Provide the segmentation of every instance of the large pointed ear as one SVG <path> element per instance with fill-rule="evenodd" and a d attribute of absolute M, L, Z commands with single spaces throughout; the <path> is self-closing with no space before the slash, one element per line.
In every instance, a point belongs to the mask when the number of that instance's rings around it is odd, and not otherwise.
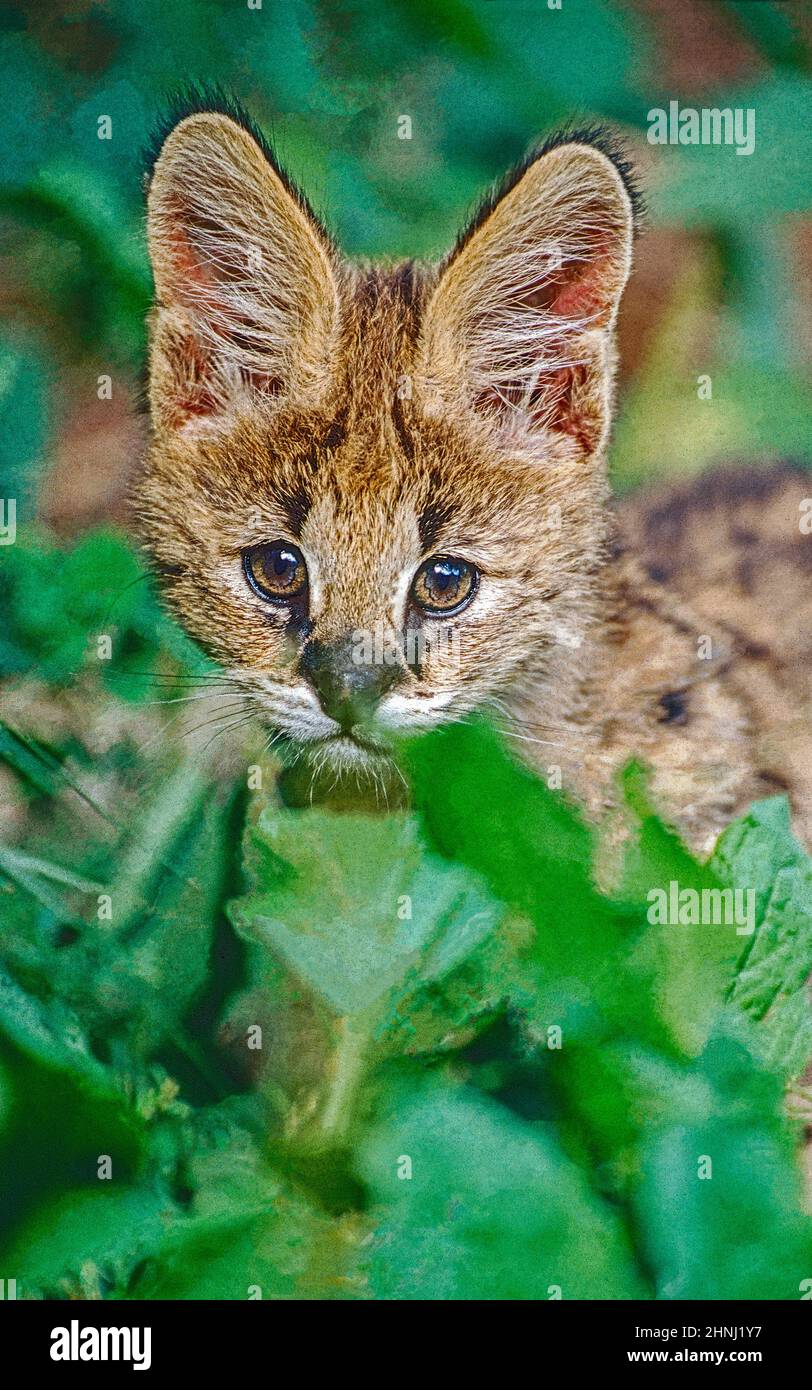
<path fill-rule="evenodd" d="M 569 450 L 591 455 L 603 446 L 608 428 L 614 360 L 612 334 L 618 303 L 630 269 L 635 202 L 624 167 L 592 142 L 591 135 L 583 139 L 574 137 L 534 155 L 497 195 L 488 201 L 443 266 L 425 314 L 418 378 L 431 387 L 425 398 L 440 409 L 473 409 L 507 437 L 542 450 L 551 432 L 571 442 Z"/>
<path fill-rule="evenodd" d="M 328 240 L 305 203 L 272 162 L 269 151 L 238 121 L 218 112 L 198 112 L 181 120 L 164 141 L 154 167 L 148 195 L 148 240 L 158 302 L 152 323 L 150 399 L 155 427 L 174 428 L 227 411 L 255 390 L 268 396 L 293 395 L 312 401 L 325 386 L 338 320 L 337 260 Z"/>

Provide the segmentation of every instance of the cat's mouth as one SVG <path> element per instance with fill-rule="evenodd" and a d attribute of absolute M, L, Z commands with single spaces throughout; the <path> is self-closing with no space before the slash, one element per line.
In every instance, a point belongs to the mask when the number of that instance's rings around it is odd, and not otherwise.
<path fill-rule="evenodd" d="M 365 763 L 369 764 L 391 762 L 393 757 L 393 748 L 389 742 L 361 728 L 353 728 L 349 730 L 340 730 L 319 736 L 302 736 L 293 731 L 278 732 L 274 745 L 284 758 L 286 753 L 296 759 L 303 756 L 306 761 L 317 762 L 321 765 L 334 764 L 339 768 L 360 767 Z"/>
<path fill-rule="evenodd" d="M 360 762 L 370 759 L 391 758 L 391 747 L 382 740 L 373 737 L 365 731 L 354 729 L 348 732 L 340 732 L 318 740 L 315 746 L 320 749 L 327 749 L 345 758 Z"/>
<path fill-rule="evenodd" d="M 390 746 L 366 732 L 350 730 L 297 742 L 294 738 L 288 741 L 289 757 L 282 756 L 284 767 L 279 781 L 283 800 L 292 807 L 322 804 L 341 810 L 368 810 L 376 813 L 405 806 L 408 795 L 407 783 Z"/>

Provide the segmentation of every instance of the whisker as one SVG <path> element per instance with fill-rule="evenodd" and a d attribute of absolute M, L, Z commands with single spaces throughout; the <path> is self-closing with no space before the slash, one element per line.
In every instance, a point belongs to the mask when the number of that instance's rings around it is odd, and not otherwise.
<path fill-rule="evenodd" d="M 502 728 L 498 731 L 507 738 L 514 738 L 527 743 L 530 743 L 557 748 L 563 747 L 561 741 L 542 739 L 532 736 L 520 733 L 516 730 L 508 728 Z"/>
<path fill-rule="evenodd" d="M 234 717 L 236 707 L 238 703 L 244 706 L 245 700 L 227 702 L 216 712 L 209 717 L 188 728 L 182 730 L 183 736 L 187 738 L 215 723 Z M 245 713 L 244 708 L 239 713 Z M 255 712 L 251 711 L 252 718 Z"/>
<path fill-rule="evenodd" d="M 178 732 L 177 727 L 178 720 L 187 712 L 182 708 L 171 712 L 153 733 L 138 745 L 138 757 L 143 757 L 150 748 L 162 738 L 170 734 L 174 735 Z M 232 707 L 238 704 L 236 700 L 225 701 L 220 713 L 220 717 L 228 717 L 228 706 Z M 189 736 L 196 731 L 181 729 L 180 734 L 184 737 Z M 208 698 L 214 698 L 210 692 L 206 692 Z M 205 720 L 199 727 L 205 727 Z M 240 700 L 244 699 L 241 695 Z"/>
<path fill-rule="evenodd" d="M 185 681 L 196 682 L 211 680 L 234 679 L 229 673 L 223 670 L 194 672 L 182 671 L 177 672 L 167 671 L 135 670 L 130 669 L 113 673 L 118 679 L 139 678 L 148 678 L 173 682 L 181 682 Z"/>
<path fill-rule="evenodd" d="M 171 705 L 206 699 L 210 700 L 216 697 L 217 691 L 210 688 L 209 689 L 180 696 L 163 699 L 156 699 L 143 702 L 145 706 Z M 223 688 L 227 693 L 238 688 L 227 686 Z"/>
<path fill-rule="evenodd" d="M 223 735 L 247 724 L 255 718 L 253 711 L 239 717 L 215 731 L 206 742 L 201 752 L 204 753 L 217 738 Z"/>
<path fill-rule="evenodd" d="M 556 732 L 557 738 L 547 739 L 526 732 L 526 725 L 497 697 L 492 697 L 489 704 L 501 711 L 508 721 L 506 725 L 496 724 L 497 731 L 505 737 L 517 739 L 521 741 L 555 748 L 565 751 L 572 748 L 582 752 L 586 746 L 582 740 L 573 740 L 570 731 L 547 729 L 551 733 Z"/>

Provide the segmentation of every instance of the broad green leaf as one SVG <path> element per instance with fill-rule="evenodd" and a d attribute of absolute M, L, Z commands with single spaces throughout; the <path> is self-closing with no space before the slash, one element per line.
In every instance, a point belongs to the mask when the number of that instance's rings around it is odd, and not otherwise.
<path fill-rule="evenodd" d="M 339 815 L 329 811 L 280 811 L 270 808 L 262 812 L 255 833 L 265 854 L 263 876 L 255 870 L 256 892 L 232 905 L 232 917 L 241 932 L 279 954 L 292 972 L 339 1016 L 371 1013 L 396 989 L 441 980 L 478 948 L 496 926 L 500 911 L 474 877 L 423 851 L 414 821 L 403 816 L 382 817 Z"/>
<path fill-rule="evenodd" d="M 561 1025 L 570 1039 L 619 1030 L 694 1054 L 704 1043 L 739 944 L 732 929 L 651 924 L 645 904 L 648 891 L 675 882 L 698 891 L 716 882 L 652 816 L 638 793 L 638 833 L 627 856 L 623 901 L 613 901 L 598 891 L 593 877 L 594 837 L 565 800 L 510 757 L 493 732 L 478 724 L 445 729 L 406 751 L 414 780 L 416 802 L 429 838 L 441 853 L 467 864 L 485 879 L 493 894 L 529 916 L 537 930 L 526 961 L 533 980 L 523 1005 L 541 1025 Z M 483 808 L 488 816 L 488 832 L 483 834 L 481 816 L 473 808 Z M 622 973 L 626 987 L 619 992 L 616 982 Z"/>
<path fill-rule="evenodd" d="M 112 1179 L 98 1181 L 95 1188 L 70 1189 L 40 1206 L 35 1215 L 21 1228 L 3 1256 L 7 1267 L 17 1271 L 18 1297 L 95 1298 L 109 1296 L 112 1289 L 126 1283 L 132 1269 L 158 1247 L 171 1220 L 178 1220 L 178 1212 L 166 1195 L 148 1185 L 124 1186 L 117 1180 L 115 1159 Z"/>
<path fill-rule="evenodd" d="M 812 973 L 812 861 L 792 834 L 787 799 L 779 797 L 754 804 L 747 815 L 729 827 L 718 843 L 713 862 L 717 872 L 735 891 L 752 897 L 755 932 L 746 939 L 729 993 L 733 1002 L 761 1021 L 759 1033 L 774 1065 L 781 1066 L 788 1075 L 798 1075 L 812 1053 L 812 1014 L 809 1003 L 809 978 Z"/>
<path fill-rule="evenodd" d="M 594 1196 L 584 1175 L 566 1156 L 548 1126 L 522 1123 L 514 1114 L 462 1087 L 427 1083 L 394 1095 L 391 1110 L 385 1103 L 360 1145 L 360 1168 L 379 1210 L 375 1238 L 365 1253 L 370 1289 L 375 1298 L 420 1300 L 594 1298 L 622 1299 L 646 1296 L 646 1285 L 617 1212 Z"/>
<path fill-rule="evenodd" d="M 295 1300 L 345 1299 L 358 1296 L 350 1278 L 354 1249 L 335 1223 L 311 1210 L 304 1202 L 281 1192 L 276 1199 L 245 1204 L 244 1210 L 199 1219 L 189 1218 L 176 1224 L 155 1257 L 148 1260 L 144 1271 L 127 1290 L 126 1296 L 138 1299 Z"/>
<path fill-rule="evenodd" d="M 353 1278 L 358 1221 L 334 1219 L 312 1205 L 302 1193 L 269 1167 L 260 1141 L 239 1126 L 227 1112 L 215 1111 L 210 1117 L 198 1114 L 193 1150 L 184 1169 L 184 1181 L 193 1195 L 184 1213 L 170 1221 L 154 1241 L 141 1269 L 126 1287 L 125 1297 L 187 1299 L 293 1299 L 350 1298 L 358 1295 Z"/>
<path fill-rule="evenodd" d="M 694 1075 L 704 1085 L 687 1107 L 684 1092 L 665 1091 L 663 1113 L 655 1124 L 646 1115 L 641 1124 L 641 1180 L 632 1196 L 646 1265 L 655 1275 L 658 1299 L 798 1299 L 812 1263 L 812 1222 L 801 1211 L 800 1180 L 793 1154 L 795 1138 L 781 1111 L 781 1089 L 774 1076 L 761 1071 L 741 1038 L 722 1030 L 694 1066 Z"/>

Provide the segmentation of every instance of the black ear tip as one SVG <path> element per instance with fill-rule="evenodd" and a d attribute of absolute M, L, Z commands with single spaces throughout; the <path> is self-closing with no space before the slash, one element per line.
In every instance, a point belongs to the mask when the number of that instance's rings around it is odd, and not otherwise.
<path fill-rule="evenodd" d="M 553 133 L 532 151 L 525 166 L 550 151 L 568 145 L 585 145 L 595 149 L 611 162 L 621 179 L 629 199 L 636 231 L 640 230 L 646 216 L 645 203 L 635 170 L 622 139 L 610 127 L 596 123 L 581 126 L 569 125 Z"/>
<path fill-rule="evenodd" d="M 278 158 L 272 144 L 240 101 L 217 83 L 189 83 L 169 95 L 163 112 L 156 124 L 142 155 L 142 162 L 145 192 L 148 192 L 156 164 L 167 137 L 181 121 L 194 114 L 218 114 L 228 117 L 250 135 L 289 193 L 326 241 L 332 245 L 331 237 L 300 188 L 287 172 Z"/>
<path fill-rule="evenodd" d="M 217 83 L 189 83 L 169 94 L 164 109 L 154 127 L 142 155 L 145 186 L 149 187 L 154 169 L 166 139 L 177 124 L 191 115 L 205 113 L 217 113 L 227 116 L 245 129 L 257 143 L 271 163 L 276 164 L 272 149 L 257 125 L 239 101 Z"/>
<path fill-rule="evenodd" d="M 456 256 L 479 228 L 485 223 L 498 204 L 516 185 L 531 166 L 546 155 L 557 149 L 572 145 L 586 145 L 597 150 L 610 161 L 619 174 L 629 199 L 635 231 L 640 232 L 645 220 L 645 208 L 634 170 L 621 140 L 609 127 L 593 123 L 580 126 L 571 123 L 560 128 L 532 147 L 526 155 L 489 191 L 460 235 L 446 262 Z"/>

